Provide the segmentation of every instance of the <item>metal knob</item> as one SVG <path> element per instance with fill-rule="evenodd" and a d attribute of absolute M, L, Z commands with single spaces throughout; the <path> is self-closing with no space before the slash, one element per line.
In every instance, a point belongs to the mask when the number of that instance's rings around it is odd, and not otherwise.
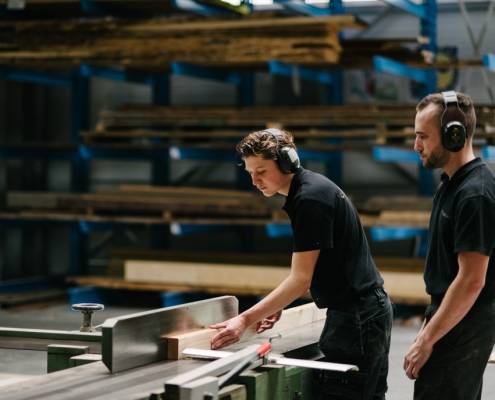
<path fill-rule="evenodd" d="M 71 309 L 75 311 L 80 311 L 83 315 L 83 321 L 79 331 L 83 332 L 93 332 L 94 330 L 92 323 L 92 314 L 97 311 L 104 310 L 104 305 L 96 303 L 80 303 L 71 305 Z"/>

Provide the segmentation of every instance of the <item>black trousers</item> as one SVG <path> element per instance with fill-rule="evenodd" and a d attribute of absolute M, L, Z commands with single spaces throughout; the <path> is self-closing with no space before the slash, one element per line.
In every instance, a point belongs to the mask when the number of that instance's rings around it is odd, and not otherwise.
<path fill-rule="evenodd" d="M 314 399 L 323 400 L 383 400 L 387 391 L 388 359 L 393 318 L 391 303 L 385 291 L 380 288 L 373 291 L 360 299 L 358 303 L 347 308 L 336 310 L 328 310 L 326 321 L 319 344 L 326 361 L 358 365 L 360 372 L 349 372 L 345 373 L 329 371 L 320 371 L 316 378 Z"/>
<path fill-rule="evenodd" d="M 414 392 L 414 400 L 481 400 L 483 374 L 495 342 L 495 301 L 488 304 L 476 304 L 458 324 L 434 345 L 432 355 L 421 370 L 418 378 L 415 383 Z M 432 305 L 427 308 L 425 317 L 428 322 L 438 309 L 438 305 Z"/>

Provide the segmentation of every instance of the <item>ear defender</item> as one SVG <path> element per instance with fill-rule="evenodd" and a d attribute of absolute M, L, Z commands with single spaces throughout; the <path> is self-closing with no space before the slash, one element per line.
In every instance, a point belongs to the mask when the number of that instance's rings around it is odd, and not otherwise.
<path fill-rule="evenodd" d="M 441 139 L 443 147 L 449 151 L 454 152 L 458 152 L 464 147 L 467 136 L 467 132 L 465 124 L 465 116 L 459 106 L 457 96 L 455 91 L 448 91 L 446 92 L 442 92 L 442 96 L 444 101 L 444 110 L 442 114 L 440 123 L 441 127 Z"/>
<path fill-rule="evenodd" d="M 271 128 L 264 130 L 275 138 L 277 142 L 276 155 L 277 159 L 275 160 L 277 163 L 280 169 L 284 174 L 288 174 L 293 173 L 300 167 L 300 161 L 298 155 L 296 151 L 293 147 L 288 146 L 284 146 L 280 147 L 280 140 L 279 142 L 280 132 L 276 129 Z"/>

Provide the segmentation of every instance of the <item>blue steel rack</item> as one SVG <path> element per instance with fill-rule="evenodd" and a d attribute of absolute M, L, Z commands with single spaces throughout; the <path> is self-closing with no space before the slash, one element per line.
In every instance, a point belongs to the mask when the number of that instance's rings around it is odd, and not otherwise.
<path fill-rule="evenodd" d="M 131 152 L 127 151 L 96 148 L 84 145 L 81 141 L 80 132 L 89 128 L 90 77 L 97 77 L 112 80 L 146 84 L 151 86 L 153 105 L 168 105 L 170 101 L 170 74 L 193 76 L 224 81 L 236 85 L 238 92 L 238 102 L 241 106 L 254 104 L 254 75 L 248 72 L 230 73 L 221 73 L 212 69 L 196 67 L 182 63 L 172 63 L 171 70 L 160 73 L 146 73 L 100 67 L 83 64 L 70 74 L 59 74 L 5 67 L 0 67 L 0 78 L 45 85 L 63 86 L 71 92 L 71 124 L 69 138 L 73 147 L 67 150 L 46 148 L 37 150 L 31 148 L 23 149 L 0 149 L 0 158 L 38 159 L 43 158 L 68 160 L 71 164 L 71 191 L 86 192 L 89 187 L 89 169 L 91 160 L 112 158 L 129 159 L 151 159 L 152 169 L 152 185 L 162 185 L 168 182 L 170 164 L 168 152 L 148 150 Z M 76 274 L 84 272 L 87 261 L 87 236 L 92 230 L 113 228 L 117 225 L 94 223 L 81 222 L 70 224 L 70 274 Z M 246 14 L 251 11 L 251 5 L 242 2 L 241 7 L 221 8 L 188 0 L 174 0 L 170 2 L 177 8 L 201 15 L 218 15 L 235 12 Z M 81 10 L 89 15 L 104 15 L 110 12 L 119 12 L 118 7 L 109 9 L 98 4 L 91 0 L 81 0 Z M 167 241 L 169 231 L 164 226 L 152 228 L 152 247 L 162 247 Z M 22 13 L 22 9 L 10 9 L 6 6 L 0 9 L 0 14 L 7 17 Z M 15 224 L 21 226 L 27 225 L 20 221 L 2 220 L 2 227 L 6 228 Z"/>
<path fill-rule="evenodd" d="M 0 70 L 0 75 L 8 79 L 26 80 L 37 83 L 62 85 L 70 88 L 72 95 L 72 113 L 71 142 L 77 146 L 76 150 L 69 151 L 60 156 L 71 160 L 73 190 L 87 190 L 89 164 L 92 159 L 101 158 L 141 158 L 152 159 L 152 183 L 157 184 L 164 184 L 168 181 L 169 155 L 159 151 L 153 152 L 132 152 L 114 151 L 92 148 L 81 143 L 79 133 L 81 129 L 86 129 L 88 125 L 89 93 L 89 78 L 94 77 L 151 85 L 153 104 L 169 105 L 170 93 L 170 74 L 191 76 L 221 81 L 237 86 L 237 104 L 242 105 L 254 105 L 254 74 L 250 72 L 228 72 L 213 68 L 208 68 L 177 62 L 171 64 L 170 70 L 159 74 L 153 74 L 97 67 L 84 64 L 70 76 L 61 76 L 36 72 L 10 69 Z M 269 64 L 269 69 L 272 74 L 291 76 L 295 71 L 301 79 L 313 81 L 329 86 L 329 103 L 336 104 L 342 103 L 342 70 L 322 71 L 295 65 L 290 65 L 273 60 Z M 86 247 L 87 235 L 95 229 L 104 229 L 115 228 L 116 224 L 106 224 L 81 222 L 72 226 L 71 235 L 71 273 L 81 273 L 86 262 Z M 422 34 L 430 38 L 430 42 L 426 46 L 432 51 L 436 50 L 436 0 L 426 0 L 422 7 L 406 0 L 390 0 L 420 18 Z M 342 156 L 340 152 L 329 153 L 300 151 L 301 160 L 317 160 L 326 164 L 333 180 L 341 184 L 342 172 Z M 289 9 L 308 15 L 325 15 L 343 13 L 344 9 L 340 0 L 331 1 L 328 9 L 311 6 L 297 0 L 279 0 L 278 3 Z M 376 69 L 386 72 L 401 70 L 403 75 L 425 84 L 429 89 L 434 85 L 434 71 L 426 71 L 420 72 L 410 68 L 403 68 L 385 59 L 375 59 L 376 63 L 382 65 Z M 196 149 L 180 148 L 180 158 L 199 159 L 197 158 L 233 159 L 231 154 L 219 151 L 209 153 L 203 150 L 199 154 Z M 273 224 L 266 227 L 268 235 L 274 237 L 290 234 L 290 226 Z M 187 233 L 194 229 L 186 225 L 177 227 L 177 232 Z M 2 152 L 0 156 L 7 157 L 18 157 L 22 154 Z M 208 15 L 208 6 L 199 5 L 202 14 Z M 384 232 L 374 234 L 376 239 L 383 238 Z M 390 231 L 389 237 L 398 237 L 396 231 Z M 428 184 L 428 179 L 421 179 L 421 186 Z M 88 12 L 92 2 L 80 0 L 88 5 Z M 163 229 L 155 238 L 163 237 Z M 404 161 L 403 154 L 396 161 Z M 412 235 L 410 230 L 403 235 Z M 392 161 L 390 154 L 386 156 Z M 424 189 L 426 193 L 432 189 Z"/>
<path fill-rule="evenodd" d="M 483 56 L 483 63 L 485 67 L 492 71 L 495 71 L 495 54 L 488 53 Z"/>
<path fill-rule="evenodd" d="M 386 0 L 384 1 L 418 18 L 420 22 L 420 33 L 426 40 L 421 49 L 426 50 L 435 55 L 437 51 L 437 7 L 436 0 L 424 0 L 422 4 L 416 4 L 409 0 Z M 383 57 L 375 56 L 373 60 L 375 71 L 392 74 L 405 77 L 421 84 L 423 88 L 422 93 L 423 96 L 429 93 L 435 92 L 437 89 L 436 70 L 432 68 L 414 68 L 393 60 Z M 432 195 L 435 187 L 433 175 L 431 171 L 424 168 L 419 159 L 413 152 L 389 148 L 380 148 L 376 147 L 373 151 L 374 160 L 386 162 L 396 162 L 417 163 L 418 167 L 419 185 L 418 190 L 420 195 Z"/>

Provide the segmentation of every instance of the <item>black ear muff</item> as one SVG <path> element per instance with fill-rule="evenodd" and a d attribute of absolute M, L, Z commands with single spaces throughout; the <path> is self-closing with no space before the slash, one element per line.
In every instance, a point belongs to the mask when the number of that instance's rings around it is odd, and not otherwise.
<path fill-rule="evenodd" d="M 288 146 L 284 146 L 278 150 L 278 164 L 280 168 L 283 172 L 287 174 L 295 172 L 300 166 L 300 161 L 297 153 L 294 148 Z"/>
<path fill-rule="evenodd" d="M 268 129 L 264 130 L 275 138 L 277 142 L 276 157 L 277 157 L 276 161 L 280 169 L 284 174 L 288 174 L 293 173 L 300 167 L 300 161 L 297 152 L 293 147 L 287 146 L 279 146 L 280 140 L 279 142 L 280 133 L 277 129 L 270 128 Z"/>
<path fill-rule="evenodd" d="M 443 147 L 449 151 L 454 152 L 458 152 L 464 147 L 467 136 L 467 132 L 465 124 L 465 116 L 461 109 L 460 109 L 455 91 L 441 92 L 444 100 L 444 110 L 441 117 L 441 139 Z"/>

